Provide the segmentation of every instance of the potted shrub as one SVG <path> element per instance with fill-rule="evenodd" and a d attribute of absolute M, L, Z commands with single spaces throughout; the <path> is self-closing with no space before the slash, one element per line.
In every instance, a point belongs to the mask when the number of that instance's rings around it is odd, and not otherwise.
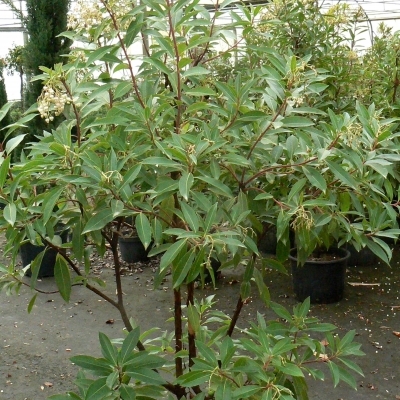
<path fill-rule="evenodd" d="M 15 262 L 22 234 L 32 238 L 37 234 L 52 248 L 50 228 L 60 220 L 72 227 L 66 253 L 57 255 L 55 275 L 61 296 L 68 302 L 73 284 L 82 284 L 117 308 L 129 333 L 135 330 L 124 302 L 118 241 L 126 215 L 134 216 L 137 233 L 146 249 L 153 241 L 149 255 L 162 255 L 154 281 L 157 287 L 168 275 L 173 296 L 174 348 L 143 343 L 136 329 L 119 353 L 101 336 L 106 358 L 131 363 L 129 380 L 115 370 L 84 388 L 87 397 L 103 387 L 105 392 L 125 390 L 123 397 L 130 398 L 137 392 L 151 398 L 166 398 L 165 389 L 173 398 L 222 398 L 225 390 L 241 399 L 254 389 L 255 398 L 271 397 L 282 390 L 290 398 L 308 398 L 304 374 L 310 371 L 292 363 L 288 369 L 276 361 L 289 359 L 277 357 L 266 376 L 244 379 L 254 365 L 221 355 L 241 350 L 247 357 L 249 342 L 231 347 L 239 314 L 255 286 L 267 305 L 271 304 L 264 280 L 264 265 L 258 262 L 257 234 L 267 218 L 277 225 L 277 260 L 266 260 L 267 265 L 280 268 L 290 251 L 290 229 L 294 232 L 300 264 L 319 246 L 351 241 L 368 246 L 387 262 L 391 251 L 378 236 L 398 234 L 390 205 L 395 178 L 394 163 L 400 159 L 397 134 L 390 121 L 380 120 L 373 106 L 357 108 L 357 115 L 338 115 L 320 108 L 320 84 L 329 76 L 307 64 L 307 58 L 279 54 L 266 47 L 238 46 L 244 39 L 234 35 L 239 26 L 245 34 L 251 32 L 262 8 L 243 8 L 230 14 L 234 22 L 220 28 L 215 25 L 228 3 L 218 5 L 214 11 L 191 0 L 174 3 L 148 0 L 132 8 L 130 2 L 81 4 L 81 13 L 74 14 L 68 36 L 81 45 L 66 65 L 42 69 L 43 90 L 37 110 L 45 120 L 62 111 L 67 120 L 24 150 L 20 161 L 12 162 L 7 150 L 0 166 L 0 187 L 7 202 L 0 225 L 8 240 L 6 252 L 12 256 L 1 283 L 11 289 L 25 283 Z M 244 271 L 235 306 L 229 318 L 217 319 L 217 329 L 206 336 L 202 324 L 211 299 L 195 300 L 195 281 L 212 267 L 212 258 L 217 258 L 224 268 L 243 266 Z M 116 294 L 115 298 L 98 288 L 99 279 L 90 270 L 92 250 L 102 257 L 107 250 L 113 256 Z M 297 349 L 289 332 L 276 324 L 270 339 L 265 339 L 262 319 L 260 328 L 249 328 L 251 340 L 273 340 L 278 355 Z M 165 380 L 154 370 L 167 349 L 173 360 L 172 375 Z M 241 57 L 229 80 L 220 78 L 212 63 L 219 58 L 232 66 Z M 331 368 L 336 382 L 341 379 L 356 387 L 347 369 Z M 20 122 L 9 127 L 11 131 L 36 115 L 33 109 Z M 144 57 L 139 59 L 130 51 L 139 44 L 144 51 Z M 33 191 L 33 185 L 52 187 L 39 195 Z M 295 312 L 305 319 L 308 302 Z M 310 358 L 321 351 L 312 344 Z M 215 381 L 215 372 L 220 360 L 222 369 Z M 281 310 L 281 317 L 291 321 L 291 315 Z M 274 340 L 278 333 L 284 337 L 278 345 Z M 142 353 L 132 355 L 135 345 Z M 344 344 L 353 340 L 345 335 Z M 359 371 L 352 363 L 349 370 Z M 212 387 L 202 384 L 211 381 Z"/>

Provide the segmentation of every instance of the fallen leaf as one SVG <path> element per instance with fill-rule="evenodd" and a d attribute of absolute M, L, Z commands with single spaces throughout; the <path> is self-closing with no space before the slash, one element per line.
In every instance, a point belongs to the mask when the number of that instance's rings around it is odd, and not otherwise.
<path fill-rule="evenodd" d="M 53 387 L 53 383 L 49 382 L 44 382 L 44 386 L 49 387 Z"/>
<path fill-rule="evenodd" d="M 400 332 L 394 331 L 393 330 L 393 334 L 398 337 L 400 337 Z"/>
<path fill-rule="evenodd" d="M 114 319 L 110 319 L 106 321 L 106 324 L 114 324 L 115 320 Z"/>
<path fill-rule="evenodd" d="M 72 350 L 70 348 L 66 348 L 65 351 L 70 352 Z"/>
<path fill-rule="evenodd" d="M 325 346 L 328 346 L 329 344 L 329 342 L 325 339 L 324 339 L 320 341 L 321 344 Z"/>
<path fill-rule="evenodd" d="M 379 286 L 382 284 L 378 283 L 372 283 L 356 282 L 349 282 L 348 284 L 352 286 Z"/>

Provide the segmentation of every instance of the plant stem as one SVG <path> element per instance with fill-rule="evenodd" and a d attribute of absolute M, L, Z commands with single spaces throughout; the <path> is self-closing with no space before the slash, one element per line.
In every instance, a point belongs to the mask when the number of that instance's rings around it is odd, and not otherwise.
<path fill-rule="evenodd" d="M 243 301 L 242 296 L 239 296 L 239 297 L 234 314 L 233 315 L 232 319 L 227 332 L 227 336 L 229 336 L 231 337 L 233 333 L 233 331 L 235 327 L 241 311 L 244 304 L 244 299 Z"/>
<path fill-rule="evenodd" d="M 181 295 L 180 288 L 176 288 L 178 289 L 174 289 L 174 311 L 175 333 L 175 353 L 177 353 L 183 349 L 182 336 L 182 312 Z M 183 372 L 183 363 L 181 357 L 176 357 L 175 360 L 176 377 L 182 376 Z"/>
<path fill-rule="evenodd" d="M 188 321 L 188 337 L 189 359 L 189 367 L 190 367 L 194 364 L 193 360 L 196 356 L 197 353 L 196 348 L 195 340 L 196 336 L 196 333 L 191 324 L 189 318 Z M 194 281 L 188 283 L 187 287 L 188 293 L 187 302 L 187 306 L 192 305 L 193 307 L 194 301 Z"/>

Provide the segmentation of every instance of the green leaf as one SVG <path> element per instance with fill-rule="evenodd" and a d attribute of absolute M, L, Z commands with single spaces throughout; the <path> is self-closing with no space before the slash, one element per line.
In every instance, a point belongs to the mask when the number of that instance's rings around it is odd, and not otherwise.
<path fill-rule="evenodd" d="M 332 362 L 333 361 L 328 361 L 328 365 L 332 375 L 334 386 L 335 388 L 338 384 L 340 379 L 340 373 L 337 365 Z"/>
<path fill-rule="evenodd" d="M 165 383 L 165 379 L 157 372 L 149 368 L 139 368 L 134 371 L 128 370 L 130 371 L 126 371 L 126 375 L 145 383 L 157 385 L 161 385 Z"/>
<path fill-rule="evenodd" d="M 183 172 L 181 177 L 179 181 L 179 191 L 182 197 L 188 202 L 188 198 L 190 190 L 194 182 L 194 178 L 192 173 Z"/>
<path fill-rule="evenodd" d="M 106 381 L 106 385 L 111 389 L 113 389 L 118 380 L 119 374 L 117 370 L 115 370 L 107 377 Z"/>
<path fill-rule="evenodd" d="M 382 248 L 379 244 L 375 243 L 375 241 L 368 241 L 367 243 L 367 247 L 376 255 L 388 265 L 390 265 L 390 261 L 388 256 L 387 254 Z M 375 238 L 372 239 L 376 240 Z"/>
<path fill-rule="evenodd" d="M 178 163 L 166 157 L 149 157 L 143 160 L 143 164 L 147 165 L 151 165 L 169 167 L 179 170 L 181 169 L 181 165 Z"/>
<path fill-rule="evenodd" d="M 128 170 L 124 175 L 123 178 L 123 182 L 121 186 L 119 188 L 120 191 L 124 189 L 126 185 L 131 185 L 138 175 L 141 169 L 141 164 L 137 165 L 136 165 Z"/>
<path fill-rule="evenodd" d="M 220 351 L 221 367 L 224 369 L 228 368 L 228 367 L 231 362 L 232 358 L 237 350 L 234 344 L 232 339 L 228 336 L 226 337 L 225 337 L 220 347 Z"/>
<path fill-rule="evenodd" d="M 152 65 L 158 70 L 168 75 L 172 73 L 173 71 L 170 70 L 163 62 L 156 58 L 155 58 L 148 57 L 144 58 L 143 62 L 148 63 Z"/>
<path fill-rule="evenodd" d="M 208 213 L 207 214 L 204 225 L 204 230 L 205 234 L 209 233 L 213 225 L 216 221 L 215 220 L 216 215 L 218 206 L 218 203 L 215 203 L 210 209 Z"/>
<path fill-rule="evenodd" d="M 9 171 L 11 157 L 6 157 L 3 161 L 0 167 L 0 189 L 2 189 L 7 178 Z"/>
<path fill-rule="evenodd" d="M 91 356 L 81 355 L 77 355 L 79 356 L 74 356 L 70 358 L 71 362 L 84 369 L 91 371 L 97 375 L 104 376 L 109 375 L 113 371 L 113 367 L 104 359 L 100 358 L 96 358 Z"/>
<path fill-rule="evenodd" d="M 125 384 L 122 384 L 119 389 L 122 400 L 135 400 L 136 398 L 136 392 L 134 388 Z"/>
<path fill-rule="evenodd" d="M 212 191 L 218 195 L 221 195 L 229 197 L 233 197 L 233 195 L 231 189 L 226 185 L 219 180 L 211 177 L 205 176 L 201 176 L 197 178 L 207 183 L 212 186 L 208 190 Z"/>
<path fill-rule="evenodd" d="M 340 379 L 346 383 L 352 388 L 356 390 L 357 386 L 356 380 L 355 379 L 351 373 L 350 373 L 343 368 L 339 366 L 337 366 L 340 375 Z"/>
<path fill-rule="evenodd" d="M 4 119 L 4 118 L 7 114 L 10 109 L 14 104 L 13 102 L 8 102 L 4 104 L 0 110 L 0 121 Z"/>
<path fill-rule="evenodd" d="M 27 311 L 29 315 L 30 311 L 31 312 L 36 300 L 38 293 L 35 293 L 35 294 L 30 301 L 28 305 Z"/>
<path fill-rule="evenodd" d="M 100 332 L 99 333 L 99 337 L 101 348 L 102 353 L 105 358 L 114 366 L 118 365 L 117 364 L 118 354 L 117 348 L 112 344 L 110 340 L 104 333 Z"/>
<path fill-rule="evenodd" d="M 42 262 L 46 249 L 42 251 L 41 251 L 30 264 L 31 276 L 31 280 L 30 285 L 32 289 L 36 287 L 35 286 L 37 281 L 37 279 L 41 266 Z"/>
<path fill-rule="evenodd" d="M 329 160 L 325 160 L 329 168 L 336 178 L 343 183 L 348 186 L 354 189 L 357 189 L 358 185 L 357 181 L 346 171 L 338 164 L 335 162 Z"/>
<path fill-rule="evenodd" d="M 103 400 L 112 393 L 110 389 L 108 387 L 106 383 L 106 378 L 100 378 L 92 383 L 89 387 L 86 394 L 85 399 L 86 400 Z"/>
<path fill-rule="evenodd" d="M 199 230 L 200 220 L 193 208 L 189 205 L 183 202 L 179 202 L 185 219 L 185 221 L 193 232 L 198 232 Z"/>
<path fill-rule="evenodd" d="M 301 127 L 307 127 L 312 126 L 315 124 L 309 118 L 303 117 L 294 116 L 292 117 L 284 117 L 282 120 L 283 125 L 284 123 L 284 127 L 290 127 L 294 128 Z"/>
<path fill-rule="evenodd" d="M 43 222 L 44 225 L 48 222 L 53 212 L 55 206 L 64 188 L 63 186 L 58 186 L 46 192 L 46 196 L 45 196 L 42 204 Z"/>
<path fill-rule="evenodd" d="M 232 394 L 232 398 L 233 400 L 238 399 L 243 399 L 250 398 L 258 392 L 265 389 L 257 385 L 245 385 L 235 390 Z"/>
<path fill-rule="evenodd" d="M 196 88 L 191 88 L 186 90 L 185 93 L 186 95 L 199 96 L 214 96 L 216 95 L 214 91 L 210 88 L 206 87 L 194 87 Z"/>
<path fill-rule="evenodd" d="M 203 67 L 195 66 L 197 67 L 191 67 L 187 69 L 187 70 L 183 72 L 182 76 L 186 77 L 193 76 L 206 75 L 211 73 L 212 72 Z"/>
<path fill-rule="evenodd" d="M 293 135 L 292 135 L 288 137 L 286 141 L 286 147 L 288 155 L 289 158 L 292 159 L 299 145 L 299 142 L 297 138 Z"/>
<path fill-rule="evenodd" d="M 264 282 L 264 279 L 260 271 L 256 268 L 255 268 L 253 272 L 253 275 L 259 291 L 260 296 L 266 306 L 268 307 L 270 303 L 270 294 L 269 290 L 267 286 Z"/>
<path fill-rule="evenodd" d="M 87 59 L 86 63 L 86 67 L 96 61 L 101 60 L 101 58 L 110 53 L 115 47 L 115 46 L 110 45 L 108 46 L 102 46 L 99 48 L 91 52 Z"/>
<path fill-rule="evenodd" d="M 141 30 L 143 25 L 143 21 L 144 13 L 138 13 L 135 18 L 131 22 L 128 28 L 124 37 L 124 42 L 126 47 L 127 47 L 131 46 L 134 41 L 138 36 L 138 35 Z"/>
<path fill-rule="evenodd" d="M 304 377 L 304 375 L 301 369 L 296 365 L 292 363 L 288 362 L 282 365 L 276 365 L 277 368 L 284 373 L 291 376 L 296 377 Z"/>
<path fill-rule="evenodd" d="M 214 396 L 215 400 L 220 400 L 231 399 L 232 395 L 232 383 L 229 379 L 225 379 L 220 383 L 218 385 Z"/>
<path fill-rule="evenodd" d="M 288 196 L 288 201 L 290 202 L 293 198 L 295 196 L 302 190 L 305 185 L 305 184 L 307 181 L 307 179 L 305 178 L 301 178 L 303 179 L 298 180 L 292 187 Z"/>
<path fill-rule="evenodd" d="M 192 266 L 194 260 L 195 254 L 195 249 L 192 249 L 184 255 L 179 262 L 174 265 L 172 276 L 173 287 L 174 289 L 180 286 L 186 278 Z"/>
<path fill-rule="evenodd" d="M 290 321 L 292 320 L 292 316 L 290 312 L 283 306 L 277 303 L 273 302 L 271 302 L 270 305 L 272 309 L 277 315 L 285 320 Z"/>
<path fill-rule="evenodd" d="M 119 216 L 123 213 L 124 209 L 124 203 L 120 200 L 112 199 L 111 202 L 111 208 L 113 217 L 115 218 Z"/>
<path fill-rule="evenodd" d="M 73 253 L 75 257 L 78 262 L 81 262 L 84 254 L 85 245 L 84 247 L 85 240 L 85 236 L 82 232 L 83 225 L 83 221 L 80 219 L 75 225 L 73 228 L 72 237 L 72 247 Z"/>
<path fill-rule="evenodd" d="M 14 203 L 10 203 L 6 205 L 3 211 L 3 216 L 6 221 L 13 227 L 16 221 L 16 207 Z"/>
<path fill-rule="evenodd" d="M 296 317 L 305 318 L 309 312 L 310 308 L 310 297 L 307 297 L 301 304 L 296 307 L 296 311 L 297 310 L 295 314 Z"/>
<path fill-rule="evenodd" d="M 198 311 L 194 305 L 192 304 L 187 305 L 188 320 L 193 330 L 197 333 L 200 329 L 200 316 Z"/>
<path fill-rule="evenodd" d="M 184 387 L 191 387 L 195 386 L 200 385 L 208 381 L 212 372 L 213 371 L 191 371 L 179 377 L 176 381 L 176 383 Z"/>
<path fill-rule="evenodd" d="M 327 188 L 327 184 L 322 174 L 317 170 L 316 169 L 309 166 L 303 166 L 302 169 L 307 178 L 311 184 L 325 193 L 325 192 Z"/>
<path fill-rule="evenodd" d="M 130 359 L 125 362 L 124 366 L 124 370 L 133 372 L 139 368 L 143 367 L 146 368 L 153 369 L 162 367 L 165 363 L 164 359 L 156 355 L 148 354 L 148 351 L 142 351 L 136 352 L 130 357 Z"/>
<path fill-rule="evenodd" d="M 63 299 L 67 302 L 69 302 L 71 291 L 71 280 L 69 268 L 67 262 L 63 256 L 59 253 L 57 253 L 55 266 L 54 271 L 55 280 L 58 288 Z"/>
<path fill-rule="evenodd" d="M 160 272 L 161 273 L 165 271 L 172 263 L 176 258 L 180 252 L 187 244 L 187 239 L 181 239 L 170 246 L 164 254 L 161 259 L 159 268 Z"/>
<path fill-rule="evenodd" d="M 137 327 L 130 332 L 129 333 L 124 340 L 120 351 L 118 357 L 120 364 L 124 364 L 131 357 L 134 350 L 138 342 L 140 335 L 140 329 L 141 328 Z"/>
<path fill-rule="evenodd" d="M 81 397 L 74 393 L 70 392 L 65 394 L 60 394 L 52 395 L 48 397 L 48 400 L 83 400 L 82 397 Z"/>
<path fill-rule="evenodd" d="M 152 232 L 150 223 L 147 217 L 144 213 L 140 213 L 136 216 L 135 221 L 135 227 L 139 237 L 145 248 L 147 249 L 151 242 L 151 234 Z"/>
<path fill-rule="evenodd" d="M 360 375 L 364 377 L 364 374 L 362 370 L 357 364 L 350 360 L 343 358 L 338 357 L 337 359 L 341 361 L 346 367 L 354 371 Z"/>
<path fill-rule="evenodd" d="M 306 381 L 304 377 L 292 376 L 292 382 L 295 389 L 295 393 L 296 399 L 301 400 L 309 400 L 308 391 L 308 386 Z"/>
<path fill-rule="evenodd" d="M 20 144 L 26 135 L 27 134 L 21 134 L 23 135 L 19 135 L 7 141 L 5 148 L 6 153 L 9 154 Z"/>
<path fill-rule="evenodd" d="M 107 208 L 100 211 L 90 218 L 86 224 L 82 232 L 82 234 L 83 234 L 99 230 L 103 228 L 110 222 L 114 219 L 113 215 L 112 210 Z"/>

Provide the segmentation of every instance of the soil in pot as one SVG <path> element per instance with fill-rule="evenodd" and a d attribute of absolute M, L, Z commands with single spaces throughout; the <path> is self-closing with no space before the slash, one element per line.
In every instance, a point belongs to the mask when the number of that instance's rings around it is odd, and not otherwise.
<path fill-rule="evenodd" d="M 303 266 L 297 266 L 296 249 L 291 249 L 289 258 L 291 262 L 293 287 L 296 297 L 299 301 L 303 301 L 309 296 L 312 303 L 321 303 L 325 304 L 337 302 L 343 298 L 344 292 L 347 261 L 351 254 L 346 249 L 340 248 L 333 248 L 325 252 L 311 257 Z"/>
<path fill-rule="evenodd" d="M 56 260 L 57 252 L 54 248 L 47 248 L 47 250 L 45 246 L 38 246 L 28 242 L 21 245 L 19 255 L 20 253 L 21 260 L 24 267 L 30 264 L 42 251 L 46 250 L 41 263 L 38 274 L 38 278 L 50 277 L 54 277 L 54 268 Z M 61 236 L 62 244 L 66 242 L 68 238 L 69 232 L 68 230 L 63 230 L 65 231 L 57 233 Z M 29 277 L 33 274 L 30 268 L 26 271 L 25 275 Z"/>
<path fill-rule="evenodd" d="M 119 237 L 118 242 L 122 260 L 128 263 L 142 262 L 148 260 L 148 250 L 145 249 L 139 237 Z"/>

